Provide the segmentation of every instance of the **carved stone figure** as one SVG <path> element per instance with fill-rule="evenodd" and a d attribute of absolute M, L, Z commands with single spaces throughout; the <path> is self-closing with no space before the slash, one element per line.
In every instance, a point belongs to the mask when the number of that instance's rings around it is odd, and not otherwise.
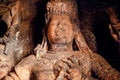
<path fill-rule="evenodd" d="M 110 23 L 109 26 L 110 32 L 114 40 L 120 44 L 120 23 L 118 19 L 117 20 L 117 16 L 115 12 L 112 7 L 108 7 L 106 10 L 109 16 L 110 20 L 111 25 Z"/>
<path fill-rule="evenodd" d="M 4 51 L 5 54 L 10 56 L 11 55 L 15 57 L 12 57 L 16 59 L 15 64 L 18 60 L 19 62 L 22 58 L 31 53 L 33 44 L 31 43 L 33 42 L 32 39 L 32 33 L 31 28 L 32 28 L 30 24 L 35 15 L 35 12 L 31 13 L 32 10 L 35 10 L 34 4 L 36 3 L 34 1 L 32 5 L 28 4 L 24 4 L 24 3 L 28 3 L 26 0 L 25 2 L 22 0 L 23 1 L 19 0 L 17 1 L 16 1 L 14 6 L 12 7 L 11 8 L 11 9 L 2 16 L 2 19 L 6 22 L 8 26 L 8 30 L 6 34 L 3 38 L 0 38 L 0 42 L 5 44 L 6 46 Z M 28 8 L 32 7 L 31 8 L 31 9 Z"/>
<path fill-rule="evenodd" d="M 3 55 L 0 55 L 0 57 L 1 59 L 5 58 L 6 61 L 9 61 L 9 63 L 7 63 L 8 64 L 12 65 L 9 67 L 9 71 L 11 70 L 13 66 L 14 66 L 23 58 L 33 52 L 33 48 L 34 44 L 33 46 L 32 35 L 32 28 L 31 24 L 34 17 L 36 13 L 36 7 L 35 9 L 36 5 L 35 7 L 36 0 L 30 2 L 25 0 L 13 0 L 13 5 L 3 14 L 2 15 L 2 20 L 4 20 L 7 25 L 7 31 L 5 35 L 3 36 L 5 37 L 0 38 L 0 43 L 4 45 L 3 47 L 5 48 L 1 48 L 1 52 L 2 51 L 4 52 L 0 54 L 4 54 Z M 4 62 L 3 60 L 0 60 L 1 66 L 2 64 L 5 65 L 7 64 L 3 64 Z M 2 73 L 2 71 L 0 74 L 0 78 Z M 4 55 L 5 55 L 6 56 L 2 56 Z M 0 69 L 2 70 L 1 67 Z"/>
<path fill-rule="evenodd" d="M 93 76 L 91 74 L 91 72 L 95 74 L 96 78 L 103 80 L 119 80 L 120 78 L 120 73 L 118 72 L 114 69 L 100 56 L 99 55 L 92 52 L 87 45 L 78 27 L 79 27 L 79 23 L 77 15 L 77 11 L 76 2 L 73 0 L 52 0 L 48 2 L 47 7 L 46 26 L 43 31 L 43 39 L 42 44 L 39 44 L 35 49 L 35 54 L 31 55 L 25 58 L 18 64 L 14 67 L 15 72 L 10 72 L 9 75 L 4 78 L 4 80 L 92 80 L 93 78 Z M 73 44 L 74 40 L 78 49 L 74 48 Z"/>

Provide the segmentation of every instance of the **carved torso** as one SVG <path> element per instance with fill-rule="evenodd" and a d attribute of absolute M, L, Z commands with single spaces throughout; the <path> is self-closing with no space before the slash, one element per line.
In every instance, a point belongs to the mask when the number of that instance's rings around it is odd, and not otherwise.
<path fill-rule="evenodd" d="M 60 79 L 64 80 L 64 79 L 68 80 L 68 77 L 66 76 L 70 75 L 69 70 L 75 69 L 80 73 L 78 77 L 82 76 L 81 77 L 81 79 L 86 80 L 84 79 L 89 79 L 90 77 L 90 65 L 91 67 L 90 63 L 89 56 L 87 53 L 83 53 L 79 51 L 75 51 L 71 52 L 67 51 L 59 52 L 53 51 L 49 51 L 51 52 L 48 52 L 40 56 L 41 59 L 37 60 L 36 58 L 32 58 L 35 56 L 30 56 L 26 58 L 22 61 L 23 62 L 29 65 L 29 71 L 32 73 L 30 73 L 32 77 L 31 78 L 31 79 L 30 78 L 30 75 L 29 78 L 26 78 L 27 76 L 25 77 L 24 75 L 24 78 L 22 78 L 21 76 L 21 80 L 25 80 L 23 79 L 25 78 L 26 80 L 59 80 Z M 24 64 L 25 65 L 21 65 L 21 62 L 20 65 L 19 64 L 16 66 L 20 66 L 21 66 L 21 69 L 26 65 Z M 32 61 L 29 61 L 29 59 L 32 59 Z M 84 73 L 84 75 L 82 75 L 80 74 Z M 20 72 L 19 74 L 21 74 Z M 24 71 L 24 68 L 23 69 Z M 66 75 L 67 74 L 69 75 Z"/>

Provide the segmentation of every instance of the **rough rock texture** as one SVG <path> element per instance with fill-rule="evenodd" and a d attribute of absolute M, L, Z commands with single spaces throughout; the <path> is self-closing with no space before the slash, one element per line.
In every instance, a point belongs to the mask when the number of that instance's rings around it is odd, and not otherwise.
<path fill-rule="evenodd" d="M 0 44 L 0 80 L 6 75 L 7 75 L 7 74 L 11 69 L 13 66 L 9 57 L 3 54 L 3 53 L 5 46 Z"/>
<path fill-rule="evenodd" d="M 38 57 L 42 58 L 38 60 L 37 59 L 34 55 L 30 55 L 30 56 L 22 60 L 15 68 L 16 73 L 20 79 L 21 80 L 57 80 L 62 79 L 60 80 L 68 79 L 66 80 L 74 78 L 74 80 L 75 80 L 75 78 L 79 77 L 78 80 L 83 78 L 84 79 L 89 79 L 90 77 L 90 64 L 89 60 L 90 62 L 88 55 L 89 57 L 89 55 L 82 53 L 78 51 L 74 52 L 70 51 L 72 52 L 63 51 L 63 52 L 50 51 L 50 52 L 44 54 Z M 78 75 L 77 77 L 73 76 L 73 74 L 72 70 L 76 71 L 77 73 L 78 71 L 78 74 L 76 73 Z M 32 58 L 32 62 L 31 60 Z"/>
<path fill-rule="evenodd" d="M 11 7 L 7 12 L 2 15 L 2 19 L 7 23 L 8 29 L 6 33 L 3 38 L 0 38 L 0 42 L 4 44 L 5 44 L 5 47 L 6 45 L 4 52 L 5 50 L 4 54 L 5 54 L 12 57 L 15 61 L 14 62 L 16 65 L 16 62 L 20 61 L 22 58 L 29 54 L 30 54 L 33 49 L 32 38 L 32 28 L 31 23 L 35 15 L 36 11 L 35 5 L 35 1 L 31 1 L 31 3 L 27 4 L 28 3 L 27 1 L 19 0 L 15 2 L 14 1 L 14 6 Z"/>
<path fill-rule="evenodd" d="M 11 63 L 10 62 L 10 66 L 12 62 L 12 66 L 9 68 L 11 68 L 15 65 L 23 58 L 33 52 L 33 48 L 34 44 L 33 46 L 32 33 L 32 27 L 34 27 L 30 24 L 32 24 L 32 21 L 36 14 L 36 8 L 35 4 L 36 2 L 35 0 L 30 2 L 25 0 L 16 0 L 18 1 L 13 0 L 12 6 L 5 12 L 4 13 L 1 17 L 3 21 L 7 24 L 7 31 L 4 35 L 4 36 L 0 38 L 0 43 L 4 45 L 5 46 L 3 50 L 3 48 L 0 48 L 2 52 L 1 54 L 5 55 L 6 56 L 5 60 L 8 59 Z M 0 62 L 4 62 L 2 61 L 0 61 Z M 1 56 L 2 58 L 2 55 Z"/>
<path fill-rule="evenodd" d="M 46 25 L 43 30 L 43 38 L 42 43 L 37 46 L 34 50 L 34 54 L 29 55 L 25 58 L 21 60 L 18 64 L 14 66 L 12 71 L 10 71 L 11 67 L 10 63 L 9 62 L 9 58 L 1 56 L 0 58 L 2 63 L 3 62 L 5 61 L 9 63 L 6 70 L 6 64 L 4 68 L 3 66 L 1 62 L 1 66 L 0 70 L 2 70 L 5 68 L 6 72 L 3 72 L 4 76 L 0 74 L 0 78 L 4 80 L 98 80 L 96 79 L 105 80 L 120 80 L 120 73 L 109 65 L 106 60 L 99 55 L 94 53 L 89 48 L 82 35 L 80 30 L 79 29 L 79 25 L 77 5 L 75 0 L 50 0 L 47 5 L 46 21 Z M 30 5 L 32 5 L 33 2 L 31 0 L 31 4 L 27 5 L 26 6 L 24 2 L 28 3 L 26 2 L 28 1 L 23 0 L 19 2 L 22 4 L 20 5 L 24 8 L 21 9 L 20 10 L 22 18 L 23 24 L 22 21 L 19 29 L 18 27 L 18 33 L 12 35 L 12 32 L 7 44 L 9 43 L 8 49 L 7 45 L 5 49 L 6 52 L 13 51 L 11 54 L 17 56 L 17 54 L 14 54 L 14 49 L 9 46 L 13 46 L 12 47 L 16 44 L 13 44 L 14 38 L 12 37 L 15 37 L 15 40 L 19 42 L 20 40 L 20 46 L 25 50 L 29 50 L 28 45 L 24 41 L 29 40 L 28 38 L 29 30 L 32 29 L 28 27 L 30 27 L 30 21 L 32 20 L 31 16 L 35 16 L 33 14 L 26 11 L 25 11 L 29 6 L 31 11 L 31 9 Z M 25 44 L 25 48 L 21 45 Z M 77 49 L 73 48 L 77 46 Z M 15 57 L 15 58 L 19 59 L 19 57 Z M 15 35 L 19 37 L 13 36 Z M 6 53 L 7 55 L 10 53 Z M 10 64 L 10 68 L 8 67 Z M 12 30 L 11 26 L 10 29 Z M 23 40 L 24 43 L 22 43 Z M 17 48 L 16 45 L 15 48 Z M 27 51 L 23 52 L 26 53 L 26 52 Z M 24 6 L 26 7 L 25 9 Z M 18 16 L 17 17 L 19 20 Z M 14 31 L 14 26 L 13 29 Z"/>
<path fill-rule="evenodd" d="M 96 38 L 94 34 L 94 27 L 93 27 L 95 15 L 96 15 L 95 7 L 92 7 L 96 4 L 92 4 L 92 1 L 87 0 L 85 0 L 81 1 L 83 0 L 78 0 L 78 4 L 77 2 L 78 6 L 79 13 L 80 23 L 80 28 L 81 32 L 85 39 L 85 40 L 90 48 L 93 52 L 97 53 L 97 45 Z"/>

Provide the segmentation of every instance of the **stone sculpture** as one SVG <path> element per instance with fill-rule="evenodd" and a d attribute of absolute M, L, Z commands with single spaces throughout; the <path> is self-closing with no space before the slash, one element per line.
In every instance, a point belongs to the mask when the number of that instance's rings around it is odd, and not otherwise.
<path fill-rule="evenodd" d="M 16 66 L 14 62 L 13 69 L 10 71 L 9 69 L 11 69 L 11 64 L 10 67 L 2 76 L 1 75 L 0 73 L 0 78 L 4 80 L 95 80 L 99 79 L 104 80 L 119 80 L 120 78 L 120 73 L 109 65 L 100 55 L 96 54 L 90 50 L 85 41 L 80 31 L 79 26 L 80 26 L 78 18 L 77 5 L 75 0 L 49 0 L 47 4 L 46 22 L 46 25 L 43 30 L 43 38 L 42 43 L 37 46 L 34 50 L 34 54 L 29 55 L 23 59 L 22 59 L 23 57 L 13 57 L 12 59 L 18 58 L 17 59 L 19 60 L 16 63 L 18 63 Z M 15 40 L 18 41 L 20 40 L 20 44 L 27 44 L 21 42 L 25 40 L 28 40 L 28 35 L 23 35 L 28 33 L 29 32 L 30 22 L 32 19 L 34 15 L 33 14 L 29 14 L 29 10 L 25 12 L 26 8 L 25 9 L 24 6 L 28 8 L 29 6 L 24 4 L 24 2 L 28 2 L 24 0 L 20 0 L 20 2 L 18 1 L 17 3 L 21 3 L 22 9 L 20 8 L 17 13 L 20 12 L 22 14 L 19 14 L 21 17 L 24 23 L 23 24 L 20 20 L 20 25 L 18 29 L 19 32 L 15 32 L 12 37 L 12 38 L 8 38 L 9 40 L 8 41 L 10 45 L 11 46 L 14 40 L 13 41 L 13 37 L 15 37 Z M 2 63 L 2 65 L 0 65 L 0 72 L 9 67 L 4 67 L 4 63 L 8 62 L 9 63 L 9 59 L 5 59 L 8 57 L 2 57 L 0 60 Z M 6 48 L 5 50 L 6 54 L 6 55 L 11 54 L 17 56 L 17 54 L 14 54 L 14 51 L 11 51 L 11 53 L 8 53 L 10 48 Z M 15 15 L 17 16 L 15 20 L 20 19 L 18 15 L 18 14 Z M 30 50 L 29 49 L 29 48 L 24 48 L 24 50 Z M 17 28 L 13 27 L 13 29 L 11 28 L 9 29 L 13 30 Z M 28 25 L 26 26 L 23 29 L 23 25 Z M 19 20 L 18 20 L 16 25 L 18 26 L 18 24 Z M 18 62 L 20 59 L 22 61 Z M 6 49 L 8 49 L 8 51 L 6 51 Z M 25 55 L 26 51 L 24 52 Z M 10 63 L 12 64 L 11 60 Z M 15 6 L 19 6 L 19 4 L 18 5 Z M 19 7 L 16 8 L 19 9 Z M 9 34 L 12 35 L 12 34 L 13 33 Z M 32 5 L 32 0 L 31 3 Z M 5 77 L 3 76 L 6 75 Z"/>
<path fill-rule="evenodd" d="M 106 10 L 109 16 L 110 20 L 110 21 L 109 27 L 111 35 L 116 42 L 120 43 L 120 23 L 118 19 L 117 20 L 117 16 L 113 8 L 114 7 L 108 7 Z"/>
<path fill-rule="evenodd" d="M 13 67 L 23 58 L 33 52 L 33 48 L 34 44 L 33 46 L 32 35 L 32 28 L 31 24 L 34 17 L 36 13 L 36 10 L 35 5 L 36 1 L 31 1 L 31 5 L 29 1 L 23 0 L 12 0 L 14 1 L 10 4 L 14 4 L 3 14 L 2 15 L 2 20 L 4 20 L 4 21 L 7 25 L 7 32 L 3 35 L 5 36 L 0 38 L 1 47 L 5 47 L 0 50 L 4 52 L 2 53 L 0 53 L 1 59 L 3 59 L 2 56 L 4 57 L 6 61 L 9 61 L 9 63 L 3 63 L 5 62 L 1 60 L 0 59 L 1 65 L 9 65 L 9 69 L 5 71 L 7 71 L 7 72 L 11 70 L 12 70 Z M 0 78 L 1 79 L 2 72 L 1 71 Z"/>
<path fill-rule="evenodd" d="M 19 63 L 14 67 L 15 72 L 10 72 L 9 75 L 4 78 L 4 80 L 92 80 L 94 79 L 92 75 L 91 74 L 95 73 L 96 78 L 103 80 L 119 80 L 120 78 L 120 73 L 118 72 L 113 68 L 100 56 L 99 55 L 92 52 L 87 45 L 78 27 L 79 27 L 79 23 L 77 15 L 77 11 L 76 2 L 72 0 L 50 0 L 47 5 L 46 24 L 47 26 L 44 28 L 43 33 L 43 39 L 42 44 L 40 44 L 36 47 L 34 53 L 36 54 L 32 54 L 25 58 Z M 74 49 L 73 46 L 73 42 L 75 41 L 77 48 Z"/>

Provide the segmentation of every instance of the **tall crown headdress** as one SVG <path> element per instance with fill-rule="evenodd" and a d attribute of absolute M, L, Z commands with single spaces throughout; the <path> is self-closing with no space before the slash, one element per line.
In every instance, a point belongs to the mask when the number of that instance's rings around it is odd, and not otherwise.
<path fill-rule="evenodd" d="M 71 17 L 75 17 L 78 12 L 77 11 L 77 5 L 75 0 L 50 0 L 47 5 L 47 9 L 46 20 L 47 18 L 46 22 L 48 22 L 50 18 L 54 15 L 60 16 L 63 15 L 67 15 Z"/>

